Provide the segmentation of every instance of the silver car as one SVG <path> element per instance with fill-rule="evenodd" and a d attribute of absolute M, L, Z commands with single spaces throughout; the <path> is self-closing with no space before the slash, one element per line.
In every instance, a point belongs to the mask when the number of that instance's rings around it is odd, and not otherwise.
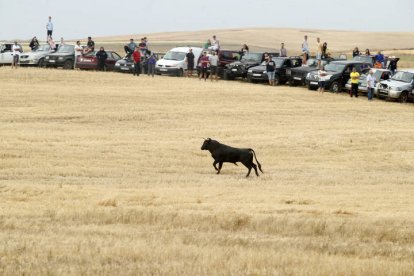
<path fill-rule="evenodd" d="M 414 84 L 414 69 L 406 69 L 398 71 L 393 75 L 391 79 L 382 81 L 380 83 L 377 96 L 381 98 L 392 99 L 396 99 L 404 103 L 410 100 L 414 100 L 414 92 L 413 88 Z"/>
<path fill-rule="evenodd" d="M 51 53 L 55 52 L 55 49 L 51 49 L 50 45 L 48 44 L 41 44 L 37 49 L 31 52 L 24 53 L 20 55 L 20 65 L 36 65 L 34 66 L 44 67 L 44 60 L 45 56 Z"/>

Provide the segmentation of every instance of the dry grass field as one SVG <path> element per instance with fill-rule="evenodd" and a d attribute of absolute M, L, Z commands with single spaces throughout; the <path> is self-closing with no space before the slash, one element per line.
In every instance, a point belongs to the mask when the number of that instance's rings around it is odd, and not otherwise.
<path fill-rule="evenodd" d="M 222 81 L 214 83 L 185 78 L 133 76 L 125 74 L 20 68 L 15 71 L 3 66 L 0 74 L 0 275 L 412 275 L 414 270 L 414 105 L 379 101 L 369 102 L 363 96 L 357 99 L 329 93 L 323 95 L 301 88 L 279 87 Z M 201 151 L 202 137 L 211 137 L 232 146 L 254 148 L 265 174 L 244 178 L 247 170 L 241 165 L 224 164 L 221 175 L 216 175 L 209 152 Z"/>

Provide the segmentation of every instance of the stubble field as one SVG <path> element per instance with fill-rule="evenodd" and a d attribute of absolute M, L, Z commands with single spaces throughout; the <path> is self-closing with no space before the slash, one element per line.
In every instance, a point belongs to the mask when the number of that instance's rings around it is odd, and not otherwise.
<path fill-rule="evenodd" d="M 345 275 L 411 275 L 414 270 L 414 106 L 382 101 L 369 102 L 363 96 L 357 99 L 329 93 L 323 95 L 300 88 L 276 87 L 224 81 L 213 83 L 186 78 L 133 76 L 124 74 L 19 68 L 0 68 L 0 275 Z M 254 148 L 265 174 L 245 178 L 246 167 L 225 164 L 220 175 L 215 174 L 210 153 L 200 150 L 203 137 L 210 137 L 233 146 Z"/>

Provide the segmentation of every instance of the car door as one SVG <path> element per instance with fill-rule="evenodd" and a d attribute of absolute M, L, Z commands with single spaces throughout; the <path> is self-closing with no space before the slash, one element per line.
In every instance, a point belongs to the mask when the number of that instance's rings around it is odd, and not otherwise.
<path fill-rule="evenodd" d="M 106 70 L 111 71 L 109 70 L 113 70 L 115 62 L 114 58 L 113 57 L 111 52 L 107 51 L 106 54 L 107 52 L 107 58 L 105 62 L 106 68 Z"/>
<path fill-rule="evenodd" d="M 356 65 L 354 64 L 348 64 L 350 65 L 346 65 L 346 66 L 339 80 L 338 80 L 343 88 L 346 84 L 350 78 L 350 75 L 353 69 Z M 358 67 L 357 70 L 358 72 Z"/>
<path fill-rule="evenodd" d="M 290 59 L 286 59 L 283 64 L 279 74 L 281 80 L 285 80 L 291 75 L 292 61 Z"/>
<path fill-rule="evenodd" d="M 109 67 L 106 67 L 110 70 L 114 70 L 115 65 L 117 61 L 121 59 L 121 57 L 115 52 L 110 53 L 112 54 L 111 56 L 112 58 L 111 63 L 107 65 Z M 108 57 L 109 59 L 109 54 Z"/>

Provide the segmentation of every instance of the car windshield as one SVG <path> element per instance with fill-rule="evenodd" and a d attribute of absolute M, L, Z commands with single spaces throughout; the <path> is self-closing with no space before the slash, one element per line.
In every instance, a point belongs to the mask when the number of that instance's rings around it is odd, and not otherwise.
<path fill-rule="evenodd" d="M 310 59 L 308 59 L 306 63 L 307 66 L 315 66 L 317 64 L 317 60 L 312 58 Z"/>
<path fill-rule="evenodd" d="M 163 59 L 168 60 L 184 60 L 186 55 L 186 53 L 184 52 L 178 52 L 172 51 L 168 51 L 163 58 Z"/>
<path fill-rule="evenodd" d="M 358 61 L 368 62 L 368 63 L 372 62 L 372 57 L 370 56 L 355 56 L 353 59 L 353 60 Z"/>
<path fill-rule="evenodd" d="M 241 60 L 244 61 L 249 61 L 260 62 L 262 60 L 262 56 L 264 56 L 260 53 L 248 53 L 244 55 L 243 56 Z"/>
<path fill-rule="evenodd" d="M 40 51 L 38 52 L 43 51 L 49 51 L 50 49 L 50 45 L 46 44 L 41 44 L 43 45 L 39 45 L 39 47 L 34 51 Z"/>
<path fill-rule="evenodd" d="M 414 77 L 414 73 L 399 71 L 392 77 L 392 80 L 400 81 L 408 83 L 410 83 L 412 82 Z"/>
<path fill-rule="evenodd" d="M 62 53 L 67 53 L 74 52 L 74 46 L 72 45 L 61 45 L 58 50 L 57 52 Z"/>
<path fill-rule="evenodd" d="M 344 64 L 343 64 L 330 63 L 325 66 L 325 71 L 329 71 L 342 72 L 344 70 L 345 66 Z"/>

